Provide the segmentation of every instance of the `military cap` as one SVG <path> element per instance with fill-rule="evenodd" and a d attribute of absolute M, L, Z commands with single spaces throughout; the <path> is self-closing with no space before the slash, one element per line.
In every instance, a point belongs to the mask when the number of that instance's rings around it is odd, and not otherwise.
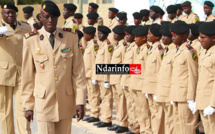
<path fill-rule="evenodd" d="M 97 19 L 99 17 L 98 13 L 94 12 L 90 12 L 92 13 L 87 14 L 88 19 Z"/>
<path fill-rule="evenodd" d="M 177 11 L 177 7 L 174 5 L 169 5 L 167 8 L 167 13 L 170 14 L 178 12 Z"/>
<path fill-rule="evenodd" d="M 159 7 L 160 12 L 158 12 L 162 15 L 166 14 L 165 13 L 163 9 Z"/>
<path fill-rule="evenodd" d="M 67 3 L 63 5 L 65 6 L 64 7 L 69 10 L 72 11 L 76 10 L 77 8 L 77 6 L 71 3 Z"/>
<path fill-rule="evenodd" d="M 198 29 L 200 33 L 207 35 L 215 35 L 215 23 L 213 22 L 206 22 L 202 24 L 201 24 Z"/>
<path fill-rule="evenodd" d="M 79 38 L 83 37 L 83 33 L 79 30 L 77 30 L 77 33 Z"/>
<path fill-rule="evenodd" d="M 170 31 L 168 23 L 167 25 L 165 25 L 161 26 L 160 31 L 161 34 L 168 36 L 172 36 L 171 32 Z"/>
<path fill-rule="evenodd" d="M 102 26 L 98 26 L 98 31 L 99 31 L 106 34 L 111 33 L 111 31 L 107 26 L 101 25 Z"/>
<path fill-rule="evenodd" d="M 7 3 L 3 2 L 1 5 L 2 10 L 4 10 L 11 9 L 16 11 L 17 12 L 18 12 L 18 8 L 12 3 Z"/>
<path fill-rule="evenodd" d="M 126 26 L 124 25 L 118 25 L 114 27 L 112 31 L 116 34 L 125 34 L 124 29 Z"/>
<path fill-rule="evenodd" d="M 183 7 L 187 7 L 191 6 L 191 2 L 187 1 L 183 2 L 181 5 L 183 9 Z"/>
<path fill-rule="evenodd" d="M 139 12 L 135 12 L 134 14 L 133 12 L 133 17 L 136 19 L 142 19 L 143 15 L 140 13 Z"/>
<path fill-rule="evenodd" d="M 92 2 L 93 3 L 89 3 L 89 7 L 90 6 L 93 8 L 97 8 L 95 9 L 99 8 L 99 4 L 98 6 L 97 4 Z"/>
<path fill-rule="evenodd" d="M 127 18 L 127 13 L 125 12 L 119 12 L 119 14 L 118 12 L 116 16 L 120 19 Z"/>
<path fill-rule="evenodd" d="M 179 21 L 175 21 L 175 22 L 170 24 L 171 33 L 172 32 L 179 34 L 185 33 L 185 32 L 189 30 L 189 25 L 183 21 L 177 20 Z"/>
<path fill-rule="evenodd" d="M 144 10 L 140 10 L 140 13 L 144 16 L 149 16 L 150 11 L 146 9 L 142 9 Z"/>
<path fill-rule="evenodd" d="M 39 19 L 40 16 L 40 14 L 39 12 L 36 16 L 37 20 L 40 21 L 40 17 Z"/>
<path fill-rule="evenodd" d="M 151 6 L 150 9 L 150 11 L 155 11 L 153 12 L 159 13 L 161 11 L 159 6 Z"/>
<path fill-rule="evenodd" d="M 138 26 L 132 30 L 132 34 L 136 36 L 143 36 L 148 34 L 148 27 L 146 26 Z"/>
<path fill-rule="evenodd" d="M 150 31 L 153 35 L 157 36 L 161 36 L 161 34 L 159 30 L 160 30 L 161 26 L 162 25 L 156 24 L 152 24 L 149 29 L 150 29 Z"/>
<path fill-rule="evenodd" d="M 210 1 L 205 1 L 204 4 L 204 6 L 209 6 L 213 8 L 214 6 L 214 4 Z"/>
<path fill-rule="evenodd" d="M 182 7 L 181 4 L 176 4 L 175 7 L 176 5 L 177 9 L 181 9 L 182 11 Z"/>
<path fill-rule="evenodd" d="M 161 21 L 161 26 L 168 24 L 172 23 L 171 22 L 167 21 Z"/>
<path fill-rule="evenodd" d="M 199 35 L 199 33 L 198 29 L 199 25 L 197 24 L 188 24 L 192 34 L 195 35 Z"/>
<path fill-rule="evenodd" d="M 119 10 L 116 8 L 109 8 L 110 11 L 114 12 L 118 12 Z"/>
<path fill-rule="evenodd" d="M 45 1 L 41 4 L 41 8 L 43 12 L 50 14 L 54 16 L 59 17 L 61 13 L 60 12 L 59 8 L 58 7 L 54 2 L 50 1 Z"/>
<path fill-rule="evenodd" d="M 84 27 L 83 30 L 84 33 L 95 33 L 96 32 L 96 28 L 92 26 L 87 26 L 89 27 Z"/>
<path fill-rule="evenodd" d="M 133 25 L 132 26 L 128 26 L 124 28 L 124 32 L 127 33 L 132 34 L 133 29 L 137 27 L 138 26 Z"/>
<path fill-rule="evenodd" d="M 24 13 L 32 13 L 34 10 L 34 8 L 30 6 L 26 6 L 28 7 L 24 7 L 23 10 Z"/>
<path fill-rule="evenodd" d="M 75 13 L 74 16 L 74 18 L 83 18 L 83 15 L 80 13 Z"/>
<path fill-rule="evenodd" d="M 199 26 L 205 22 L 203 21 L 199 21 L 194 24 L 197 24 Z"/>

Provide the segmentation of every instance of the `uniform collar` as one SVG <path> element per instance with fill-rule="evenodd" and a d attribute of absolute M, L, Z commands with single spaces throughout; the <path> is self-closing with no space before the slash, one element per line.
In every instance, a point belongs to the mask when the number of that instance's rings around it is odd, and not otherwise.
<path fill-rule="evenodd" d="M 160 42 L 158 41 L 156 42 L 150 47 L 153 47 L 151 48 L 155 50 L 158 46 L 159 44 L 160 46 Z"/>
<path fill-rule="evenodd" d="M 49 38 L 51 33 L 47 32 L 43 26 L 42 28 L 44 31 L 47 37 Z M 57 28 L 56 26 L 56 29 L 53 33 L 55 38 L 56 35 L 57 29 Z"/>
<path fill-rule="evenodd" d="M 67 22 L 75 18 L 73 17 L 75 16 L 71 16 L 67 18 L 66 21 Z"/>
<path fill-rule="evenodd" d="M 207 50 L 204 51 L 208 54 L 213 53 L 215 52 L 215 45 L 213 46 Z"/>
<path fill-rule="evenodd" d="M 185 46 L 188 45 L 187 41 L 186 43 L 185 41 L 179 48 L 179 50 L 183 50 L 187 47 Z"/>

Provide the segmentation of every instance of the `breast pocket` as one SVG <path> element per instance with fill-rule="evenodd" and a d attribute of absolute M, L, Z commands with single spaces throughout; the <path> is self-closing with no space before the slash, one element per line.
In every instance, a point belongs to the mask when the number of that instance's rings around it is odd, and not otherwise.
<path fill-rule="evenodd" d="M 118 53 L 117 53 L 112 57 L 114 62 L 112 63 L 118 64 L 122 62 L 121 56 L 119 51 Z"/>
<path fill-rule="evenodd" d="M 213 76 L 213 71 L 214 71 L 212 67 L 214 65 L 210 62 L 204 62 L 203 65 L 204 69 L 205 67 L 207 71 L 206 73 L 205 71 L 206 75 L 210 76 Z"/>
<path fill-rule="evenodd" d="M 44 101 L 45 103 L 46 93 L 46 89 L 42 87 L 37 87 L 39 88 L 35 88 L 34 91 L 33 96 L 34 94 L 36 106 L 36 111 L 39 113 L 43 113 L 45 106 Z"/>
<path fill-rule="evenodd" d="M 34 57 L 35 61 L 36 71 L 39 72 L 47 72 L 49 69 L 49 59 L 47 55 L 39 55 L 41 56 L 36 56 Z"/>
<path fill-rule="evenodd" d="M 96 56 L 96 61 L 98 61 L 100 63 L 105 62 L 103 61 L 104 59 L 104 54 L 105 50 L 104 49 L 100 49 L 102 50 L 99 50 Z"/>
<path fill-rule="evenodd" d="M 156 68 L 157 64 L 157 61 L 156 63 L 157 59 L 156 56 L 154 56 L 150 58 L 148 63 L 151 64 L 146 66 L 150 66 L 149 71 L 150 69 L 150 72 L 154 74 L 155 73 L 157 72 L 157 66 Z"/>
<path fill-rule="evenodd" d="M 67 53 L 63 53 L 61 54 L 62 58 L 62 63 L 64 70 L 67 70 L 69 67 L 71 69 L 72 64 L 72 60 L 73 54 L 72 52 L 65 52 Z"/>

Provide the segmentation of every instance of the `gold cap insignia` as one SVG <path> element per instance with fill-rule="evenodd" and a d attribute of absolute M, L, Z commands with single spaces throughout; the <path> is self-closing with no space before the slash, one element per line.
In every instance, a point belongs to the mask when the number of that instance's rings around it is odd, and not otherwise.
<path fill-rule="evenodd" d="M 43 9 L 47 8 L 46 7 L 46 5 L 43 5 Z"/>
<path fill-rule="evenodd" d="M 4 5 L 4 8 L 7 8 L 7 5 Z"/>

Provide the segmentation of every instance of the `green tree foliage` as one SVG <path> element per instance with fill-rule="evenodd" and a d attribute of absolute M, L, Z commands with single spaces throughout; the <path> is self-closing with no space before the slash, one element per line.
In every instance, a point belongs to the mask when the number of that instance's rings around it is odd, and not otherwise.
<path fill-rule="evenodd" d="M 14 3 L 14 0 L 0 0 L 0 5 L 5 2 L 9 2 Z"/>
<path fill-rule="evenodd" d="M 40 4 L 44 1 L 42 0 L 18 0 L 18 3 L 16 4 L 20 5 L 31 4 Z"/>

